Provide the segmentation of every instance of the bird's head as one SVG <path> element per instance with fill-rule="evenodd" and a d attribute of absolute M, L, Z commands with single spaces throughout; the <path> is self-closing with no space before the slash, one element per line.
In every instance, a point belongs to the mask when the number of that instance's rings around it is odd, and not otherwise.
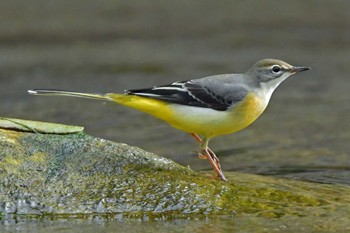
<path fill-rule="evenodd" d="M 265 83 L 269 86 L 271 86 L 267 84 L 271 82 L 271 85 L 276 87 L 283 81 L 290 76 L 299 72 L 306 71 L 312 69 L 309 67 L 299 67 L 293 66 L 283 61 L 275 59 L 263 59 L 254 64 L 248 71 L 249 74 L 257 78 L 257 80 L 261 83 Z"/>

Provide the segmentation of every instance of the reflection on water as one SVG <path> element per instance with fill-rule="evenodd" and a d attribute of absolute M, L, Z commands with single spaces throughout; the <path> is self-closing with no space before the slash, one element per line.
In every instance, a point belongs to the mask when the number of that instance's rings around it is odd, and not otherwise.
<path fill-rule="evenodd" d="M 277 170 L 271 170 L 267 173 L 260 173 L 263 175 L 272 175 L 278 177 L 282 177 L 300 180 L 320 183 L 331 184 L 343 184 L 350 185 L 350 170 L 347 168 L 343 169 L 341 168 L 337 169 L 321 168 L 287 168 L 283 167 Z"/>
<path fill-rule="evenodd" d="M 266 166 L 264 167 L 246 167 L 239 172 L 252 173 L 262 175 L 266 175 L 284 178 L 288 178 L 292 179 L 312 182 L 328 184 L 343 184 L 350 185 L 350 169 L 346 167 L 345 168 L 341 167 L 340 168 L 328 167 L 279 167 L 275 166 L 271 167 Z"/>
<path fill-rule="evenodd" d="M 139 219 L 125 219 L 120 216 L 110 217 L 109 220 L 99 216 L 88 216 L 79 219 L 71 218 L 65 218 L 61 219 L 58 217 L 53 218 L 31 219 L 27 217 L 19 217 L 15 219 L 1 220 L 1 232 L 30 232 L 43 233 L 58 232 L 77 233 L 82 232 L 86 233 L 107 232 L 166 232 L 228 232 L 294 232 L 306 233 L 313 232 L 345 232 L 350 229 L 349 219 L 345 216 L 334 215 L 330 216 L 309 217 L 287 216 L 281 218 L 257 217 L 251 216 L 247 217 L 219 216 L 205 217 L 207 216 L 192 216 L 182 219 L 168 219 L 164 218 L 152 219 L 147 218 Z"/>

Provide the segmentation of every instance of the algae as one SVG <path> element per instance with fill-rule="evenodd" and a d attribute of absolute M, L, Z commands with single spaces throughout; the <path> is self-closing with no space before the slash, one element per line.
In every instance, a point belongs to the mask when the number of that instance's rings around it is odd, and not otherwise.
<path fill-rule="evenodd" d="M 182 218 L 188 216 L 210 216 L 214 215 L 253 216 L 272 218 L 281 218 L 285 216 L 324 216 L 335 212 L 350 214 L 350 190 L 347 186 L 319 184 L 246 174 L 227 172 L 230 182 L 221 182 L 203 172 L 195 172 L 170 160 L 128 145 L 92 137 L 83 132 L 72 134 L 44 134 L 0 129 L 0 212 L 4 216 L 9 214 L 34 216 L 59 215 L 78 215 L 101 214 L 111 216 L 120 215 L 136 218 L 144 216 L 151 218 L 165 217 L 170 218 Z"/>

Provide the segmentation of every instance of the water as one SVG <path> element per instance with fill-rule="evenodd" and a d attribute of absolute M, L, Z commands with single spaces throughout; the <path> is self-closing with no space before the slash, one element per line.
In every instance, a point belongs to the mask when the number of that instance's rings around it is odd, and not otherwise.
<path fill-rule="evenodd" d="M 8 220 L 2 221 L 1 228 L 7 232 L 73 232 L 77 233 L 82 232 L 86 233 L 95 232 L 161 232 L 257 232 L 327 232 L 346 232 L 350 230 L 347 218 L 343 216 L 339 218 L 331 218 L 319 217 L 317 220 L 306 217 L 285 217 L 276 219 L 265 217 L 247 217 L 217 216 L 207 217 L 203 216 L 195 217 L 190 217 L 183 219 L 124 219 L 120 216 L 112 217 L 108 221 L 98 216 L 87 216 L 84 218 L 62 218 L 58 217 L 52 218 L 46 218 L 38 220 L 18 218 L 15 220 Z"/>
<path fill-rule="evenodd" d="M 209 169 L 210 165 L 205 161 L 199 160 L 193 152 L 198 148 L 192 138 L 144 114 L 112 104 L 88 100 L 28 96 L 25 90 L 33 88 L 52 88 L 96 92 L 121 92 L 125 89 L 146 87 L 221 73 L 243 72 L 253 63 L 261 58 L 270 57 L 282 59 L 296 65 L 312 66 L 312 70 L 291 78 L 281 85 L 273 96 L 269 107 L 260 119 L 249 128 L 236 134 L 214 139 L 210 145 L 220 157 L 224 171 L 238 171 L 325 183 L 349 185 L 350 163 L 350 104 L 349 60 L 350 56 L 350 16 L 348 12 L 350 3 L 346 1 L 295 1 L 287 2 L 265 1 L 206 1 L 201 3 L 186 0 L 171 2 L 155 0 L 142 2 L 130 1 L 66 1 L 21 0 L 0 2 L 0 90 L 2 102 L 0 106 L 1 116 L 83 125 L 89 134 L 134 145 L 169 158 L 198 170 Z M 176 232 L 178 228 L 194 230 L 210 229 L 214 232 L 226 232 L 236 228 L 243 232 L 254 222 L 268 232 L 300 229 L 311 230 L 307 217 L 299 223 L 291 220 L 257 218 L 231 217 L 224 216 L 213 219 L 157 221 L 130 220 L 126 221 L 65 220 L 59 221 L 46 219 L 29 221 L 10 220 L 2 226 L 11 231 L 65 231 L 71 228 L 80 231 L 99 230 L 103 233 L 124 227 L 147 229 L 158 228 Z M 332 220 L 321 220 L 319 224 L 331 224 Z"/>

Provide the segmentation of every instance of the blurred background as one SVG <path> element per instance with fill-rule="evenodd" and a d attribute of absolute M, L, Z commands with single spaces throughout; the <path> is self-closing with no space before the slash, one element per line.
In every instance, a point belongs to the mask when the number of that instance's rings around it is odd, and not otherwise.
<path fill-rule="evenodd" d="M 260 119 L 244 131 L 212 140 L 211 147 L 219 156 L 224 170 L 238 171 L 289 177 L 327 183 L 350 183 L 350 77 L 350 2 L 341 0 L 295 1 L 263 1 L 243 0 L 202 1 L 184 0 L 173 1 L 155 0 L 140 1 L 132 0 L 14 0 L 0 2 L 0 116 L 46 121 L 85 126 L 86 132 L 92 135 L 137 146 L 196 169 L 210 169 L 209 162 L 198 159 L 196 155 L 197 145 L 191 137 L 147 115 L 115 104 L 77 98 L 28 96 L 27 89 L 40 88 L 61 89 L 88 92 L 121 92 L 125 89 L 135 89 L 223 73 L 242 73 L 260 58 L 277 58 L 299 66 L 311 66 L 313 70 L 292 77 L 283 83 L 274 94 L 269 106 Z"/>

